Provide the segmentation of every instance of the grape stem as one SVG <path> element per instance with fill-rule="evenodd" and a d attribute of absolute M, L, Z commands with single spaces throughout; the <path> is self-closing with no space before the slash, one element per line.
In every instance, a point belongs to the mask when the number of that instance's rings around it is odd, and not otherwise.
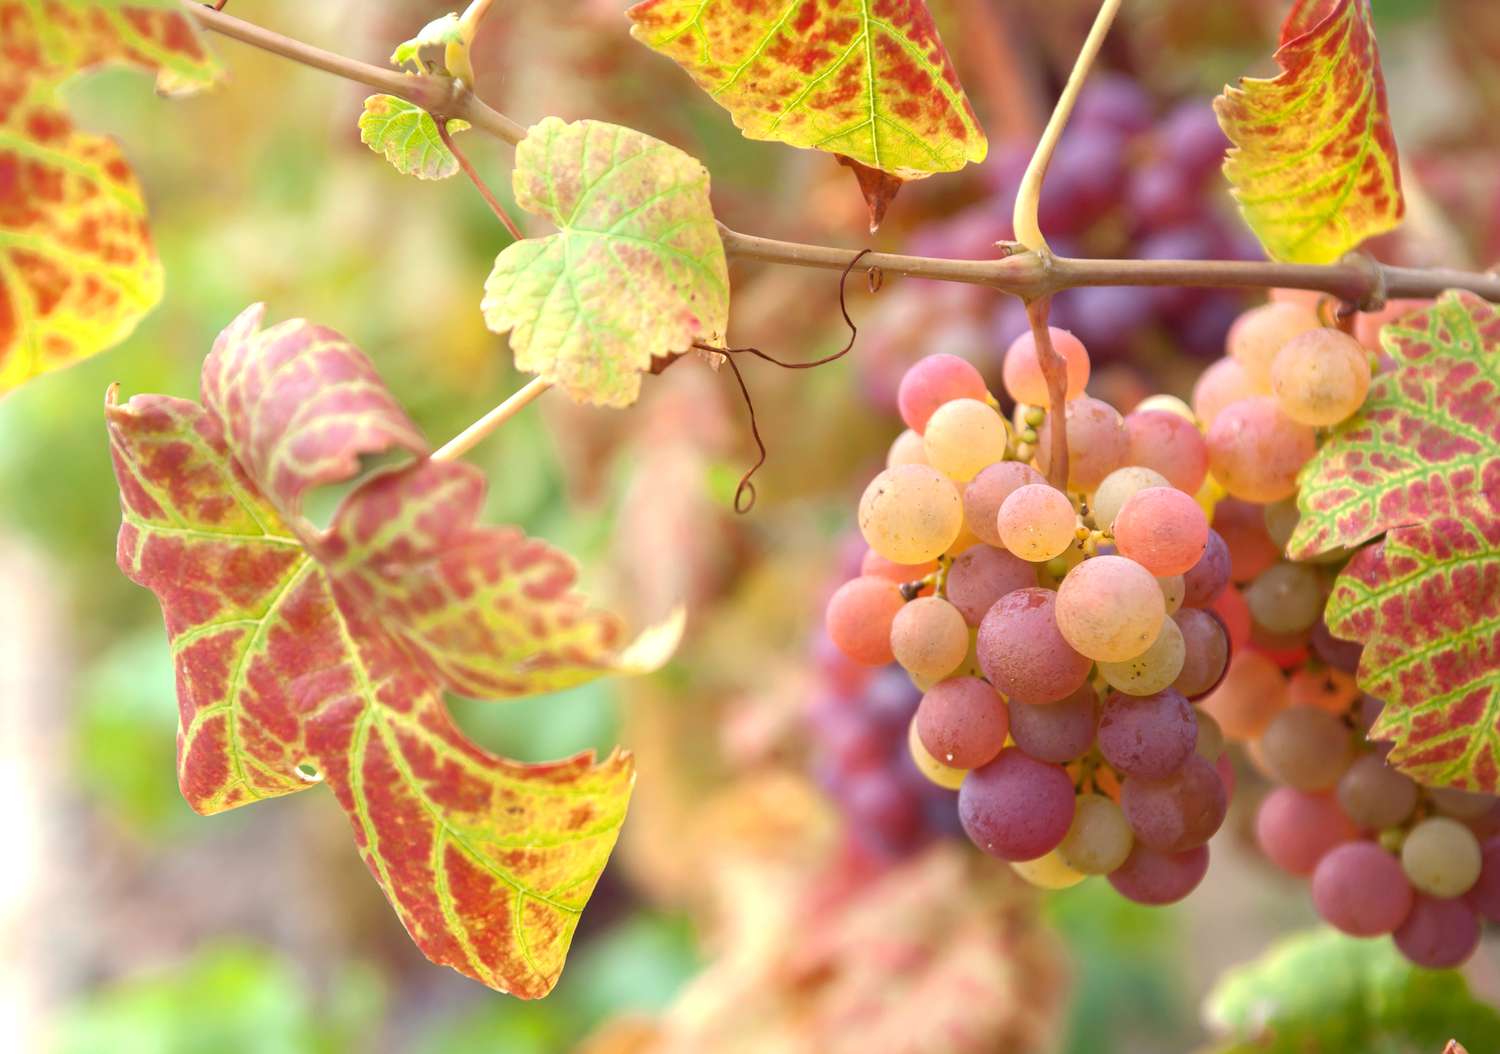
<path fill-rule="evenodd" d="M 531 380 L 432 454 L 431 459 L 435 461 L 451 461 L 462 457 L 522 409 L 552 387 L 551 382 L 539 377 Z"/>
<path fill-rule="evenodd" d="M 1050 296 L 1027 301 L 1026 308 L 1039 364 L 1047 384 L 1049 401 L 1048 414 L 1051 420 L 1049 459 L 1047 477 L 1050 484 L 1066 494 L 1069 473 L 1066 419 L 1066 407 L 1067 375 L 1066 361 L 1053 345 L 1048 324 Z"/>
<path fill-rule="evenodd" d="M 454 157 L 462 170 L 476 188 L 493 213 L 516 241 L 524 240 L 524 234 L 490 189 L 481 176 L 455 142 L 448 127 L 450 118 L 442 117 L 434 119 L 440 139 Z"/>
<path fill-rule="evenodd" d="M 1429 298 L 1451 288 L 1469 291 L 1500 304 L 1500 274 L 1384 265 L 1357 253 L 1335 264 L 1319 265 L 1248 261 L 1073 259 L 1025 251 L 991 260 L 963 260 L 869 252 L 856 260 L 861 250 L 784 241 L 739 232 L 719 224 L 725 250 L 731 257 L 819 269 L 868 271 L 982 285 L 1031 299 L 1082 286 L 1151 286 L 1293 288 L 1322 292 L 1364 310 L 1377 310 L 1387 298 Z M 524 126 L 482 102 L 461 82 L 441 76 L 404 74 L 327 51 L 189 0 L 184 6 L 205 28 L 248 45 L 411 101 L 438 117 L 459 118 L 513 146 L 527 135 Z"/>
<path fill-rule="evenodd" d="M 1033 252 L 1046 256 L 1052 255 L 1038 224 L 1039 201 L 1044 178 L 1055 148 L 1065 128 L 1077 98 L 1118 12 L 1121 0 L 1103 0 L 1089 33 L 1080 51 L 1068 80 L 1056 104 L 1020 183 L 1013 213 L 1013 224 L 1016 240 Z"/>

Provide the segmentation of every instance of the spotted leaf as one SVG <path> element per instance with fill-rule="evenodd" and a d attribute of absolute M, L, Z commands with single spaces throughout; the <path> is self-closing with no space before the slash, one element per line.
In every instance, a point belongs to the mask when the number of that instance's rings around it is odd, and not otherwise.
<path fill-rule="evenodd" d="M 1273 259 L 1320 264 L 1333 261 L 1365 239 L 1395 227 L 1404 213 L 1397 153 L 1368 0 L 1298 0 L 1283 24 L 1275 59 L 1283 72 L 1273 79 L 1244 78 L 1238 88 L 1228 86 L 1214 104 L 1221 126 L 1233 143 L 1223 167 L 1245 219 Z"/>
<path fill-rule="evenodd" d="M 363 142 L 385 157 L 398 172 L 421 179 L 436 180 L 450 177 L 459 171 L 458 160 L 441 139 L 435 120 L 428 112 L 408 101 L 391 95 L 377 94 L 367 98 L 358 124 Z M 469 127 L 466 121 L 450 120 L 447 126 L 451 134 Z"/>
<path fill-rule="evenodd" d="M 1500 788 L 1500 519 L 1492 515 L 1469 518 L 1447 515 L 1419 525 L 1393 529 L 1381 542 L 1358 552 L 1337 579 L 1325 616 L 1335 635 L 1364 642 L 1358 677 L 1361 688 L 1387 703 L 1371 736 L 1393 741 L 1390 760 L 1423 783 L 1496 793 Z"/>
<path fill-rule="evenodd" d="M 157 73 L 160 85 L 175 91 L 212 82 L 217 69 L 203 48 L 191 19 L 171 0 L 0 0 L 0 395 L 35 376 L 106 349 L 124 339 L 162 296 L 163 276 L 149 235 L 142 193 L 128 164 L 111 140 L 75 129 L 57 93 L 78 72 L 117 63 Z"/>
<path fill-rule="evenodd" d="M 987 143 L 926 5 L 918 0 L 645 0 L 629 9 L 633 37 L 680 63 L 700 86 L 727 109 L 746 137 L 826 150 L 905 180 L 957 169 L 986 157 Z"/>
<path fill-rule="evenodd" d="M 530 129 L 517 149 L 513 184 L 518 205 L 558 226 L 557 234 L 512 243 L 500 253 L 485 286 L 482 310 L 490 330 L 509 333 L 516 366 L 561 386 L 577 400 L 611 406 L 626 406 L 638 397 L 641 373 L 651 368 L 652 358 L 687 351 L 696 340 L 719 343 L 727 325 L 729 290 L 726 259 L 709 200 L 709 175 L 691 156 L 640 132 L 596 121 L 568 123 L 549 117 Z"/>
<path fill-rule="evenodd" d="M 1447 293 L 1433 305 L 1382 328 L 1382 344 L 1395 366 L 1375 378 L 1360 414 L 1339 426 L 1303 472 L 1299 497 L 1301 518 L 1288 546 L 1293 557 L 1302 558 L 1361 543 L 1389 529 L 1448 516 L 1493 520 L 1500 517 L 1500 310 L 1469 293 Z"/>
<path fill-rule="evenodd" d="M 205 363 L 201 404 L 151 394 L 107 403 L 107 423 L 124 514 L 117 555 L 123 572 L 158 596 L 174 656 L 179 707 L 179 779 L 188 803 L 205 815 L 326 782 L 350 817 L 356 846 L 415 941 L 430 958 L 495 988 L 526 997 L 542 996 L 556 983 L 573 930 L 619 833 L 633 782 L 633 762 L 619 751 L 596 765 L 591 753 L 536 766 L 486 754 L 453 727 L 442 702 L 444 690 L 510 697 L 575 684 L 618 668 L 640 670 L 639 647 L 624 647 L 619 622 L 574 592 L 575 570 L 567 556 L 513 528 L 484 528 L 473 522 L 484 498 L 484 476 L 471 466 L 427 460 L 425 443 L 358 349 L 330 330 L 297 320 L 262 330 L 259 305 L 228 326 Z M 324 531 L 307 522 L 299 508 L 309 488 L 356 479 L 362 454 L 405 453 L 409 460 L 357 483 Z M 671 649 L 652 634 L 647 649 L 658 664 Z"/>

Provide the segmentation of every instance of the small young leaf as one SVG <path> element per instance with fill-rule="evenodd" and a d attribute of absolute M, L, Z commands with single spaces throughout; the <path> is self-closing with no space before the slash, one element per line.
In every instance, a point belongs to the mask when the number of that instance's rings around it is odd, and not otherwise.
<path fill-rule="evenodd" d="M 1359 551 L 1338 577 L 1324 616 L 1334 634 L 1365 643 L 1357 676 L 1361 688 L 1386 702 L 1371 736 L 1393 742 L 1388 759 L 1424 784 L 1495 793 L 1500 790 L 1500 518 L 1491 515 L 1466 518 L 1448 515 L 1423 524 L 1393 529 L 1380 543 Z"/>
<path fill-rule="evenodd" d="M 643 0 L 627 11 L 635 38 L 678 62 L 730 115 L 748 138 L 826 150 L 905 180 L 957 169 L 985 158 L 988 144 L 923 0 L 777 0 Z"/>
<path fill-rule="evenodd" d="M 1240 88 L 1228 87 L 1214 104 L 1222 127 L 1234 144 L 1223 166 L 1245 219 L 1273 259 L 1309 263 L 1331 263 L 1365 239 L 1395 227 L 1404 215 L 1398 160 L 1368 0 L 1298 0 L 1283 24 L 1275 58 L 1283 72 L 1274 79 L 1243 78 Z"/>
<path fill-rule="evenodd" d="M 610 406 L 626 406 L 638 397 L 641 375 L 656 357 L 687 351 L 695 340 L 719 342 L 727 326 L 729 291 L 727 263 L 710 203 L 708 173 L 696 159 L 641 132 L 597 121 L 566 122 L 548 117 L 532 128 L 517 148 L 513 182 L 517 204 L 560 228 L 555 235 L 516 242 L 502 250 L 486 283 L 482 311 L 491 331 L 510 332 L 516 366 L 558 384 L 576 400 Z"/>
<path fill-rule="evenodd" d="M 1375 377 L 1361 413 L 1340 426 L 1304 470 L 1299 497 L 1301 518 L 1288 546 L 1292 556 L 1303 560 L 1341 546 L 1352 547 L 1391 528 L 1451 515 L 1493 520 L 1500 516 L 1500 309 L 1466 292 L 1449 292 L 1431 306 L 1382 329 L 1382 344 L 1396 367 Z"/>
<path fill-rule="evenodd" d="M 126 338 L 161 297 L 163 277 L 147 228 L 144 200 L 129 165 L 111 140 L 75 129 L 59 97 L 59 89 L 78 72 L 119 63 L 157 73 L 160 85 L 173 91 L 213 83 L 218 69 L 201 44 L 193 20 L 172 0 L 0 0 L 5 59 L 0 64 L 0 251 L 0 395 L 35 376 L 100 352 Z"/>
<path fill-rule="evenodd" d="M 386 158 L 398 172 L 421 179 L 434 180 L 446 179 L 459 171 L 457 159 L 442 141 L 435 120 L 428 112 L 408 101 L 391 95 L 377 94 L 367 98 L 358 123 L 362 141 Z M 449 133 L 455 133 L 469 127 L 467 122 L 455 119 L 448 122 Z"/>
<path fill-rule="evenodd" d="M 1226 1037 L 1224 1045 L 1211 1048 L 1217 1054 L 1334 1054 L 1340 1052 L 1438 1051 L 1454 1036 L 1476 1050 L 1500 1046 L 1500 1014 L 1473 994 L 1459 972 L 1424 970 L 1406 961 L 1388 940 L 1357 940 L 1324 928 L 1287 937 L 1258 960 L 1227 973 L 1208 996 L 1203 1013 L 1209 1026 Z"/>
<path fill-rule="evenodd" d="M 106 406 L 123 516 L 117 556 L 126 576 L 157 594 L 176 664 L 179 705 L 179 782 L 190 804 L 205 815 L 327 782 L 350 817 L 356 844 L 413 938 L 429 957 L 495 988 L 526 997 L 543 996 L 556 982 L 573 930 L 617 837 L 633 784 L 633 763 L 618 751 L 597 765 L 590 753 L 540 766 L 513 762 L 481 751 L 452 726 L 441 699 L 443 690 L 510 697 L 579 683 L 618 668 L 639 669 L 637 650 L 624 645 L 619 622 L 572 591 L 576 573 L 567 556 L 513 528 L 482 528 L 473 521 L 484 499 L 485 479 L 473 466 L 427 460 L 425 442 L 358 350 L 333 331 L 296 320 L 262 330 L 263 308 L 256 305 L 225 329 L 204 365 L 203 405 L 153 394 Z M 362 455 L 406 450 L 414 459 L 362 482 L 344 499 L 327 531 L 306 522 L 299 508 L 308 489 L 356 478 Z M 658 664 L 670 649 L 652 646 Z"/>
<path fill-rule="evenodd" d="M 390 62 L 395 66 L 410 65 L 419 73 L 450 73 L 454 76 L 462 76 L 472 84 L 472 71 L 467 64 L 467 43 L 458 14 L 450 12 L 424 25 L 416 36 L 399 44 L 390 56 Z M 460 57 L 459 69 L 453 69 L 447 64 L 450 56 Z"/>

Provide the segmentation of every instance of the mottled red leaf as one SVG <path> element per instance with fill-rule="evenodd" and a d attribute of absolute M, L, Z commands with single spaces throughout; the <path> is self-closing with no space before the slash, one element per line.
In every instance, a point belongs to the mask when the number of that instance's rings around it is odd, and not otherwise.
<path fill-rule="evenodd" d="M 122 64 L 157 73 L 159 85 L 175 91 L 212 82 L 217 69 L 201 45 L 192 20 L 172 0 L 0 0 L 0 395 L 35 376 L 96 353 L 124 339 L 161 297 L 162 273 L 149 236 L 144 201 L 131 169 L 111 140 L 75 129 L 57 93 L 61 86 L 79 72 L 110 64 Z"/>
<path fill-rule="evenodd" d="M 473 466 L 427 460 L 425 442 L 357 348 L 330 330 L 298 320 L 260 330 L 263 309 L 256 305 L 229 325 L 204 364 L 203 405 L 152 394 L 107 404 L 107 416 L 123 511 L 118 563 L 128 576 L 158 595 L 175 658 L 180 711 L 179 772 L 182 791 L 194 808 L 208 814 L 326 781 L 348 813 L 361 854 L 415 940 L 429 957 L 495 988 L 526 997 L 542 996 L 555 984 L 575 925 L 619 833 L 633 782 L 633 763 L 619 751 L 596 765 L 591 754 L 542 765 L 520 764 L 485 753 L 452 727 L 442 702 L 443 690 L 504 697 L 546 691 L 636 664 L 613 616 L 591 608 L 573 589 L 576 573 L 568 557 L 516 529 L 477 526 L 486 481 Z M 298 511 L 308 489 L 356 477 L 361 454 L 407 450 L 413 460 L 362 482 L 344 499 L 327 531 L 313 527 Z"/>

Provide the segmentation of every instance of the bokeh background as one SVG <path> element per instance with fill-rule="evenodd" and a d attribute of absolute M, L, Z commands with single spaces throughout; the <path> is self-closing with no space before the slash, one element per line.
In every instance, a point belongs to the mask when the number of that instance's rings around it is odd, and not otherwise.
<path fill-rule="evenodd" d="M 639 405 L 620 412 L 578 408 L 551 393 L 471 455 L 491 478 L 489 512 L 578 554 L 587 586 L 644 624 L 685 600 L 691 616 L 680 656 L 660 674 L 507 705 L 453 701 L 460 726 L 492 750 L 530 761 L 621 743 L 638 754 L 640 780 L 620 848 L 588 908 L 556 994 L 532 1005 L 494 994 L 422 959 L 368 877 L 332 797 L 314 793 L 205 820 L 176 793 L 171 663 L 155 602 L 113 567 L 118 510 L 100 413 L 106 385 L 192 397 L 212 337 L 249 302 L 267 301 L 271 319 L 305 316 L 340 330 L 365 349 L 432 439 L 442 441 L 522 383 L 477 311 L 482 280 L 507 237 L 469 186 L 404 180 L 357 139 L 362 89 L 221 40 L 228 83 L 201 98 L 164 103 L 142 77 L 107 71 L 71 89 L 82 122 L 120 138 L 146 189 L 169 285 L 165 301 L 124 345 L 0 402 L 0 1018 L 19 1050 L 75 1052 L 427 1052 L 918 1050 L 937 1033 L 959 1051 L 1182 1052 L 1208 1043 L 1198 1008 L 1217 975 L 1313 920 L 1305 888 L 1257 859 L 1247 833 L 1258 781 L 1247 768 L 1206 884 L 1182 906 L 1153 910 L 1127 904 L 1098 881 L 1040 899 L 948 836 L 940 799 L 921 819 L 850 791 L 837 772 L 848 731 L 819 722 L 819 700 L 835 689 L 818 638 L 821 604 L 845 567 L 855 501 L 899 427 L 892 396 L 904 364 L 935 350 L 963 354 L 990 374 L 1022 321 L 1015 303 L 990 292 L 892 280 L 876 295 L 852 281 L 847 301 L 862 333 L 848 358 L 811 372 L 744 364 L 769 456 L 751 515 L 733 514 L 734 485 L 755 454 L 733 379 L 688 360 L 649 382 Z M 986 165 L 908 187 L 873 240 L 851 177 L 828 157 L 745 140 L 677 67 L 629 40 L 622 0 L 497 1 L 475 51 L 481 97 L 525 123 L 550 114 L 627 122 L 693 152 L 710 166 L 718 214 L 738 229 L 803 240 L 980 257 L 1008 233 L 1009 193 L 1095 8 L 1092 0 L 929 0 L 992 141 Z M 1213 94 L 1241 72 L 1268 72 L 1281 0 L 1132 0 L 1106 47 L 1096 105 L 1124 107 L 1117 135 L 1069 133 L 1043 209 L 1055 249 L 1077 255 L 1231 256 L 1255 253 L 1214 175 L 1157 165 L 1171 121 L 1201 129 Z M 1380 0 L 1374 5 L 1412 213 L 1404 232 L 1376 247 L 1391 261 L 1486 266 L 1500 255 L 1500 13 L 1490 0 Z M 1056 322 L 1081 333 L 1099 365 L 1090 390 L 1124 409 L 1153 390 L 1184 394 L 1245 300 L 1235 295 L 1080 289 L 1058 298 Z M 791 360 L 820 357 L 845 342 L 835 274 L 737 266 L 731 339 Z M 232 13 L 372 62 L 446 7 L 437 0 L 232 0 Z M 510 150 L 471 132 L 462 142 L 504 197 Z M 1492 1001 L 1500 992 L 1500 958 L 1488 944 L 1467 968 L 1471 985 Z"/>

